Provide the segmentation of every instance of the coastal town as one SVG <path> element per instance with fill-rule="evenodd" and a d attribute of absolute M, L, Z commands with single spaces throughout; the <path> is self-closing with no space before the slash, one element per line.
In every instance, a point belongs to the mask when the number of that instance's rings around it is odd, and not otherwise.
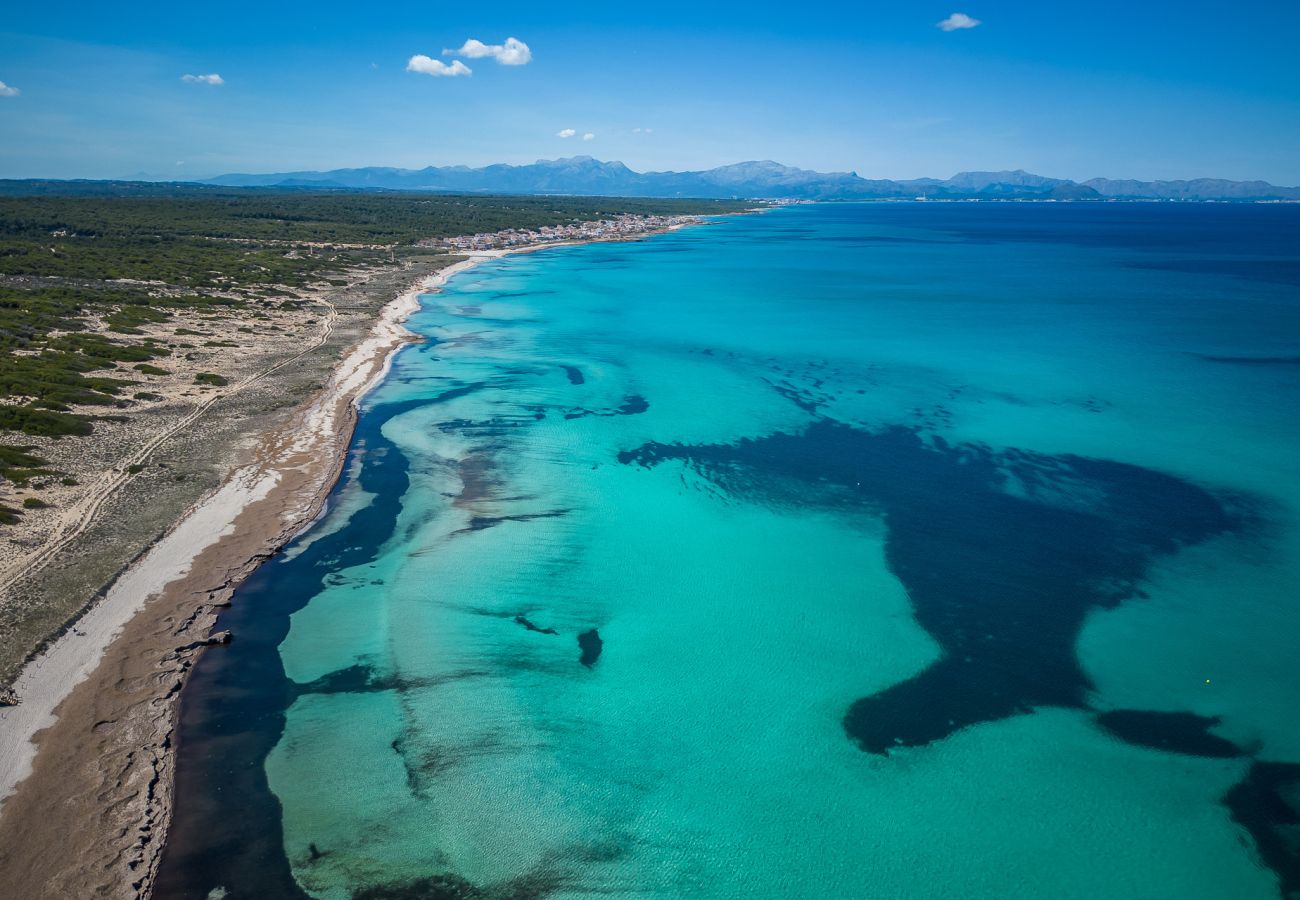
<path fill-rule="evenodd" d="M 419 246 L 465 252 L 508 249 L 542 244 L 587 241 L 620 240 L 669 230 L 701 222 L 701 217 L 623 214 L 612 218 L 538 227 L 534 229 L 504 229 L 499 231 L 417 241 Z"/>

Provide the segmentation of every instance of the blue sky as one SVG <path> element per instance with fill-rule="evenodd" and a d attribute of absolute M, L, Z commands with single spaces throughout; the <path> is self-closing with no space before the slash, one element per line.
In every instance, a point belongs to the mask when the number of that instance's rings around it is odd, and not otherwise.
<path fill-rule="evenodd" d="M 1002 2 L 783 4 L 565 2 L 422 3 L 31 3 L 15 0 L 0 16 L 0 177 L 198 177 L 233 171 L 276 171 L 347 166 L 514 163 L 579 154 L 622 160 L 637 170 L 701 168 L 755 158 L 877 177 L 947 176 L 959 170 L 1020 168 L 1060 177 L 1177 178 L 1211 176 L 1300 184 L 1300 3 Z M 529 48 L 500 63 L 490 55 L 443 55 L 472 39 L 499 46 L 512 36 Z M 406 68 L 416 54 L 434 69 L 459 63 L 473 74 L 434 76 Z M 959 11 L 980 24 L 946 31 L 936 25 Z M 222 84 L 182 79 L 217 74 Z"/>

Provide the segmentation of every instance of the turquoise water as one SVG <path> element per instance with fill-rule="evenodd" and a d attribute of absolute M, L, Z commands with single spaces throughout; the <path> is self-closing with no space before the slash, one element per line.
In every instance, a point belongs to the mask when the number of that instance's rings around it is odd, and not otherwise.
<path fill-rule="evenodd" d="M 979 896 L 1270 897 L 1300 889 L 1300 519 L 1300 210 L 1295 207 L 1029 204 L 866 204 L 794 207 L 626 244 L 587 245 L 507 258 L 458 276 L 407 324 L 428 340 L 401 352 L 387 381 L 366 400 L 348 470 L 324 519 L 242 588 L 227 619 L 236 642 L 205 657 L 185 695 L 175 827 L 159 884 L 160 896 L 264 896 L 753 897 Z"/>

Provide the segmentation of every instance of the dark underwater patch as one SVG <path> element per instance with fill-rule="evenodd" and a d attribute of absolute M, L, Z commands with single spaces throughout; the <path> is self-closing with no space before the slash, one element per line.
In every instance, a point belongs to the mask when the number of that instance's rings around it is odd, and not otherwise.
<path fill-rule="evenodd" d="M 530 873 L 508 881 L 487 887 L 481 887 L 455 874 L 447 873 L 409 881 L 373 886 L 353 892 L 352 900 L 540 900 L 564 887 L 566 879 L 551 872 Z"/>
<path fill-rule="evenodd" d="M 516 624 L 523 626 L 526 630 L 546 635 L 558 635 L 556 629 L 549 627 L 544 628 L 537 625 L 521 614 L 515 616 L 513 620 Z"/>
<path fill-rule="evenodd" d="M 531 297 L 556 294 L 556 291 L 540 291 L 500 291 L 494 292 L 491 296 L 491 300 L 504 300 L 521 297 Z"/>
<path fill-rule="evenodd" d="M 467 669 L 425 678 L 406 678 L 380 672 L 368 663 L 360 663 L 332 672 L 306 683 L 290 683 L 293 698 L 311 694 L 370 693 L 391 691 L 402 692 L 441 685 L 468 678 L 483 677 L 489 673 L 482 670 Z"/>
<path fill-rule="evenodd" d="M 924 439 L 917 431 L 897 426 L 871 432 L 823 419 L 797 434 L 780 433 L 723 444 L 697 445 L 650 443 L 618 455 L 619 462 L 649 467 L 680 459 L 718 486 L 731 499 L 772 504 L 819 507 L 885 519 L 887 563 L 908 591 L 917 621 L 941 645 L 943 656 L 920 674 L 853 703 L 844 717 L 845 732 L 864 750 L 875 753 L 938 741 L 969 725 L 1000 719 L 1043 705 L 1084 708 L 1091 683 L 1076 661 L 1075 642 L 1087 614 L 1096 607 L 1113 607 L 1134 593 L 1153 559 L 1236 528 L 1236 520 L 1212 494 L 1179 478 L 1128 464 L 1065 455 L 1057 456 Z"/>
<path fill-rule="evenodd" d="M 461 877 L 451 874 L 445 874 L 408 882 L 369 887 L 352 893 L 353 900 L 486 900 L 487 894 L 481 889 Z"/>
<path fill-rule="evenodd" d="M 563 368 L 570 383 L 574 385 L 581 385 L 585 383 L 585 378 L 581 370 L 577 367 L 564 364 Z"/>
<path fill-rule="evenodd" d="M 639 395 L 629 395 L 621 406 L 617 408 L 617 414 L 622 415 L 635 415 L 645 413 L 649 408 L 648 401 L 643 397 Z"/>
<path fill-rule="evenodd" d="M 380 692 L 395 689 L 399 686 L 398 681 L 390 676 L 381 676 L 370 664 L 357 664 L 329 673 L 310 682 L 295 684 L 296 695 L 315 694 L 360 693 Z"/>
<path fill-rule="evenodd" d="M 390 743 L 391 749 L 398 754 L 403 766 L 408 789 L 414 798 L 427 799 L 426 786 L 456 768 L 490 755 L 517 749 L 496 734 L 483 734 L 469 742 L 453 743 L 430 743 L 421 741 L 408 730 Z"/>
<path fill-rule="evenodd" d="M 1300 366 L 1300 356 L 1222 356 L 1203 354 L 1195 354 L 1199 358 L 1206 361 L 1227 364 L 1253 366 Z"/>
<path fill-rule="evenodd" d="M 594 628 L 588 631 L 580 633 L 576 638 L 580 649 L 580 664 L 592 669 L 603 651 L 603 642 L 597 629 Z"/>
<path fill-rule="evenodd" d="M 764 379 L 777 393 L 794 404 L 799 408 L 811 414 L 817 414 L 818 410 L 830 399 L 826 395 L 817 396 L 810 390 L 802 390 L 791 385 L 787 382 L 776 382 Z M 815 387 L 820 387 L 818 383 Z"/>
<path fill-rule="evenodd" d="M 441 433 L 467 433 L 477 438 L 486 437 L 505 437 L 509 430 L 528 426 L 536 421 L 536 415 L 500 415 L 489 419 L 477 421 L 463 418 L 451 419 L 440 422 L 434 426 Z"/>
<path fill-rule="evenodd" d="M 646 412 L 649 407 L 648 401 L 640 395 L 629 395 L 619 407 L 609 410 L 578 409 L 565 413 L 564 419 L 580 419 L 588 416 L 605 417 L 621 415 L 634 415 Z"/>
<path fill-rule="evenodd" d="M 1113 710 L 1100 713 L 1096 719 L 1102 727 L 1118 738 L 1128 743 L 1164 751 L 1203 757 L 1230 758 L 1243 755 L 1243 750 L 1230 741 L 1211 733 L 1209 729 L 1219 723 L 1218 717 L 1206 717 L 1186 712 L 1130 710 Z"/>
<path fill-rule="evenodd" d="M 568 509 L 559 509 L 535 513 L 498 515 L 500 516 L 480 515 L 472 516 L 467 526 L 452 533 L 457 534 L 488 529 L 507 522 L 526 522 L 535 520 L 561 517 L 566 515 L 571 511 Z"/>
<path fill-rule="evenodd" d="M 1279 876 L 1282 897 L 1289 898 L 1300 896 L 1300 763 L 1258 761 L 1252 765 L 1245 779 L 1230 789 L 1223 800 L 1234 820 L 1250 833 L 1263 862 Z"/>
<path fill-rule="evenodd" d="M 1300 261 L 1292 259 L 1274 259 L 1212 258 L 1198 257 L 1155 260 L 1139 260 L 1128 263 L 1131 268 L 1181 272 L 1199 275 L 1221 275 L 1261 282 L 1300 287 Z"/>
<path fill-rule="evenodd" d="M 943 244 L 952 243 L 951 239 L 913 237 L 890 235 L 836 235 L 829 239 L 835 242 L 850 247 L 860 244 Z"/>

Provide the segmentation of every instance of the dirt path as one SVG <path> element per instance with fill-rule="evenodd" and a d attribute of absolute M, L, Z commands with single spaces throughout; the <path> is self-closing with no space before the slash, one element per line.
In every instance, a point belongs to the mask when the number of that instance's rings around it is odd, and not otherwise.
<path fill-rule="evenodd" d="M 130 470 L 132 466 L 144 466 L 160 446 L 197 422 L 217 403 L 232 396 L 319 349 L 329 340 L 333 333 L 338 314 L 335 304 L 326 298 L 315 298 L 314 302 L 324 305 L 328 311 L 314 340 L 300 352 L 246 378 L 206 399 L 173 425 L 150 439 L 134 453 L 120 461 L 118 467 L 109 470 L 92 483 L 83 499 L 63 514 L 49 539 L 29 556 L 0 574 L 0 592 L 20 580 L 29 577 L 50 563 L 57 555 L 90 527 L 99 511 L 115 492 L 137 475 Z"/>

